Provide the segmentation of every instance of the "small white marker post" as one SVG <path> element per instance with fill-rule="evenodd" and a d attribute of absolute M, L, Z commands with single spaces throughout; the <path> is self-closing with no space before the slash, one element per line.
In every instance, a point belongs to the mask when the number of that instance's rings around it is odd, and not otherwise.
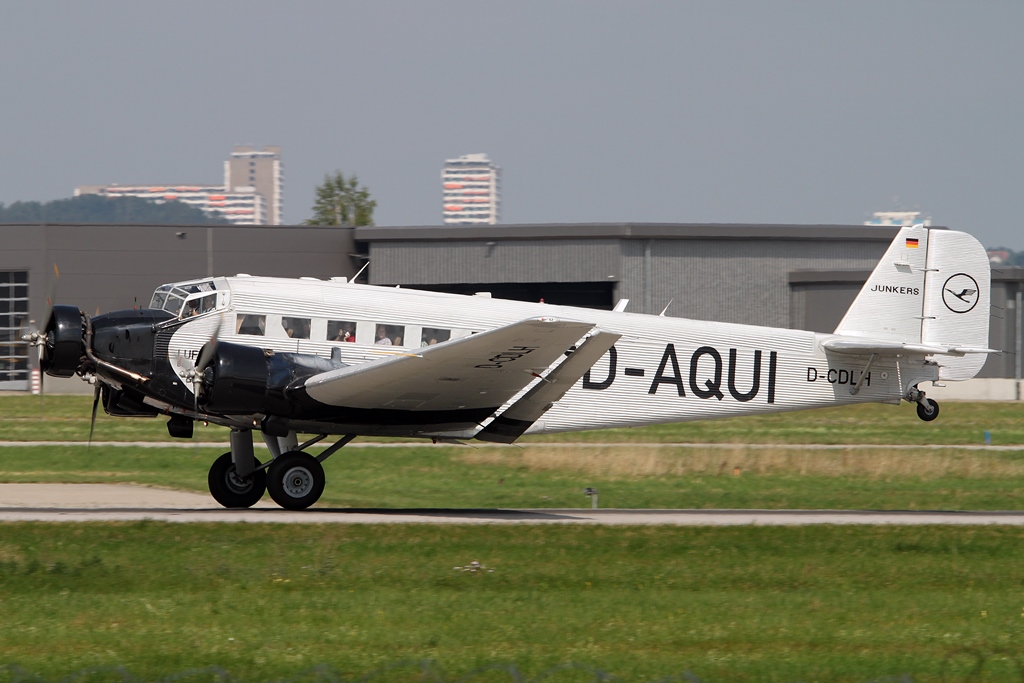
<path fill-rule="evenodd" d="M 591 498 L 591 509 L 598 509 L 598 490 L 592 487 L 588 487 L 584 489 L 584 494 Z"/>

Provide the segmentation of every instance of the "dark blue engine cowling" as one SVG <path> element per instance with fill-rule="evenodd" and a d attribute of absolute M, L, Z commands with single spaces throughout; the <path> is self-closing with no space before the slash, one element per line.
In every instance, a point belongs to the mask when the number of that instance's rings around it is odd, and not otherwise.
<path fill-rule="evenodd" d="M 40 367 L 46 374 L 57 377 L 72 377 L 80 366 L 85 355 L 84 334 L 84 316 L 76 306 L 58 305 L 53 308 L 45 329 L 45 337 L 40 356 Z"/>
<path fill-rule="evenodd" d="M 203 373 L 198 405 L 205 411 L 213 414 L 232 415 L 262 414 L 288 417 L 302 408 L 286 395 L 287 390 L 299 386 L 308 378 L 321 373 L 345 367 L 343 362 L 306 354 L 280 353 L 257 347 L 218 341 L 213 358 Z"/>

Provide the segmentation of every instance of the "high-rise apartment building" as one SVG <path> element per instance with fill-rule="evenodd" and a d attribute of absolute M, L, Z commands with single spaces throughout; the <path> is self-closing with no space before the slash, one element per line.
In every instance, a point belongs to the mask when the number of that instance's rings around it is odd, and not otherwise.
<path fill-rule="evenodd" d="M 485 154 L 469 154 L 453 159 L 446 160 L 442 173 L 443 193 L 443 223 L 448 224 L 498 224 L 500 220 L 500 168 L 493 164 Z"/>
<path fill-rule="evenodd" d="M 272 146 L 259 150 L 246 146 L 237 146 L 224 166 L 224 185 L 196 183 L 189 184 L 133 185 L 97 185 L 76 187 L 73 195 L 94 194 L 111 197 L 138 197 L 157 202 L 178 201 L 201 210 L 205 213 L 222 217 L 235 224 L 278 225 L 282 223 L 283 176 L 280 147 Z"/>
<path fill-rule="evenodd" d="M 281 161 L 281 148 L 277 146 L 268 146 L 258 150 L 250 146 L 236 146 L 225 164 L 224 171 L 225 178 L 224 182 L 226 191 L 231 192 L 252 188 L 266 199 L 267 207 L 267 217 L 270 225 L 280 225 L 282 221 L 283 187 L 283 169 Z"/>

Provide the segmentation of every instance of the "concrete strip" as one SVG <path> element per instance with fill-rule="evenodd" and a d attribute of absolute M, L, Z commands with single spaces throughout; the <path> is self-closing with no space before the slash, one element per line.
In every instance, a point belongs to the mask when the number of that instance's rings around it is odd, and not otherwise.
<path fill-rule="evenodd" d="M 154 509 L 171 510 L 176 509 L 191 510 L 211 507 L 217 505 L 208 493 L 200 493 L 128 484 L 85 484 L 51 483 L 13 484 L 0 484 L 0 510 L 35 509 L 47 509 L 56 511 L 64 509 L 82 510 L 99 509 Z M 259 506 L 280 509 L 269 500 L 260 502 Z"/>
<path fill-rule="evenodd" d="M 367 509 L 315 508 L 301 512 L 284 511 L 264 499 L 257 508 L 246 510 L 228 510 L 217 507 L 207 495 L 130 485 L 88 484 L 2 484 L 0 488 L 0 521 L 95 522 L 152 520 L 185 523 L 205 522 L 373 524 L 551 524 L 699 526 L 735 526 L 739 525 L 788 526 L 828 524 L 847 525 L 1024 525 L 1024 511 L 854 511 L 800 510 L 711 510 L 469 509 Z"/>

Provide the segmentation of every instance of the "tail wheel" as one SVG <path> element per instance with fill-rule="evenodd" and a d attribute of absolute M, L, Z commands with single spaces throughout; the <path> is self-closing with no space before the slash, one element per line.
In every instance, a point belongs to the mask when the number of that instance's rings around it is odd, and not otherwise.
<path fill-rule="evenodd" d="M 283 508 L 291 510 L 303 510 L 317 502 L 325 489 L 325 475 L 321 463 L 311 455 L 296 450 L 284 454 L 274 460 L 270 466 L 267 477 L 267 488 L 273 500 Z"/>
<path fill-rule="evenodd" d="M 938 403 L 931 399 L 926 398 L 921 402 L 917 402 L 917 413 L 919 418 L 924 421 L 933 421 L 939 416 L 939 407 Z"/>
<path fill-rule="evenodd" d="M 227 508 L 249 508 L 261 499 L 267 488 L 267 475 L 265 469 L 257 469 L 251 476 L 244 478 L 240 477 L 236 471 L 230 452 L 220 456 L 212 465 L 208 477 L 208 483 L 211 494 L 218 503 Z"/>

